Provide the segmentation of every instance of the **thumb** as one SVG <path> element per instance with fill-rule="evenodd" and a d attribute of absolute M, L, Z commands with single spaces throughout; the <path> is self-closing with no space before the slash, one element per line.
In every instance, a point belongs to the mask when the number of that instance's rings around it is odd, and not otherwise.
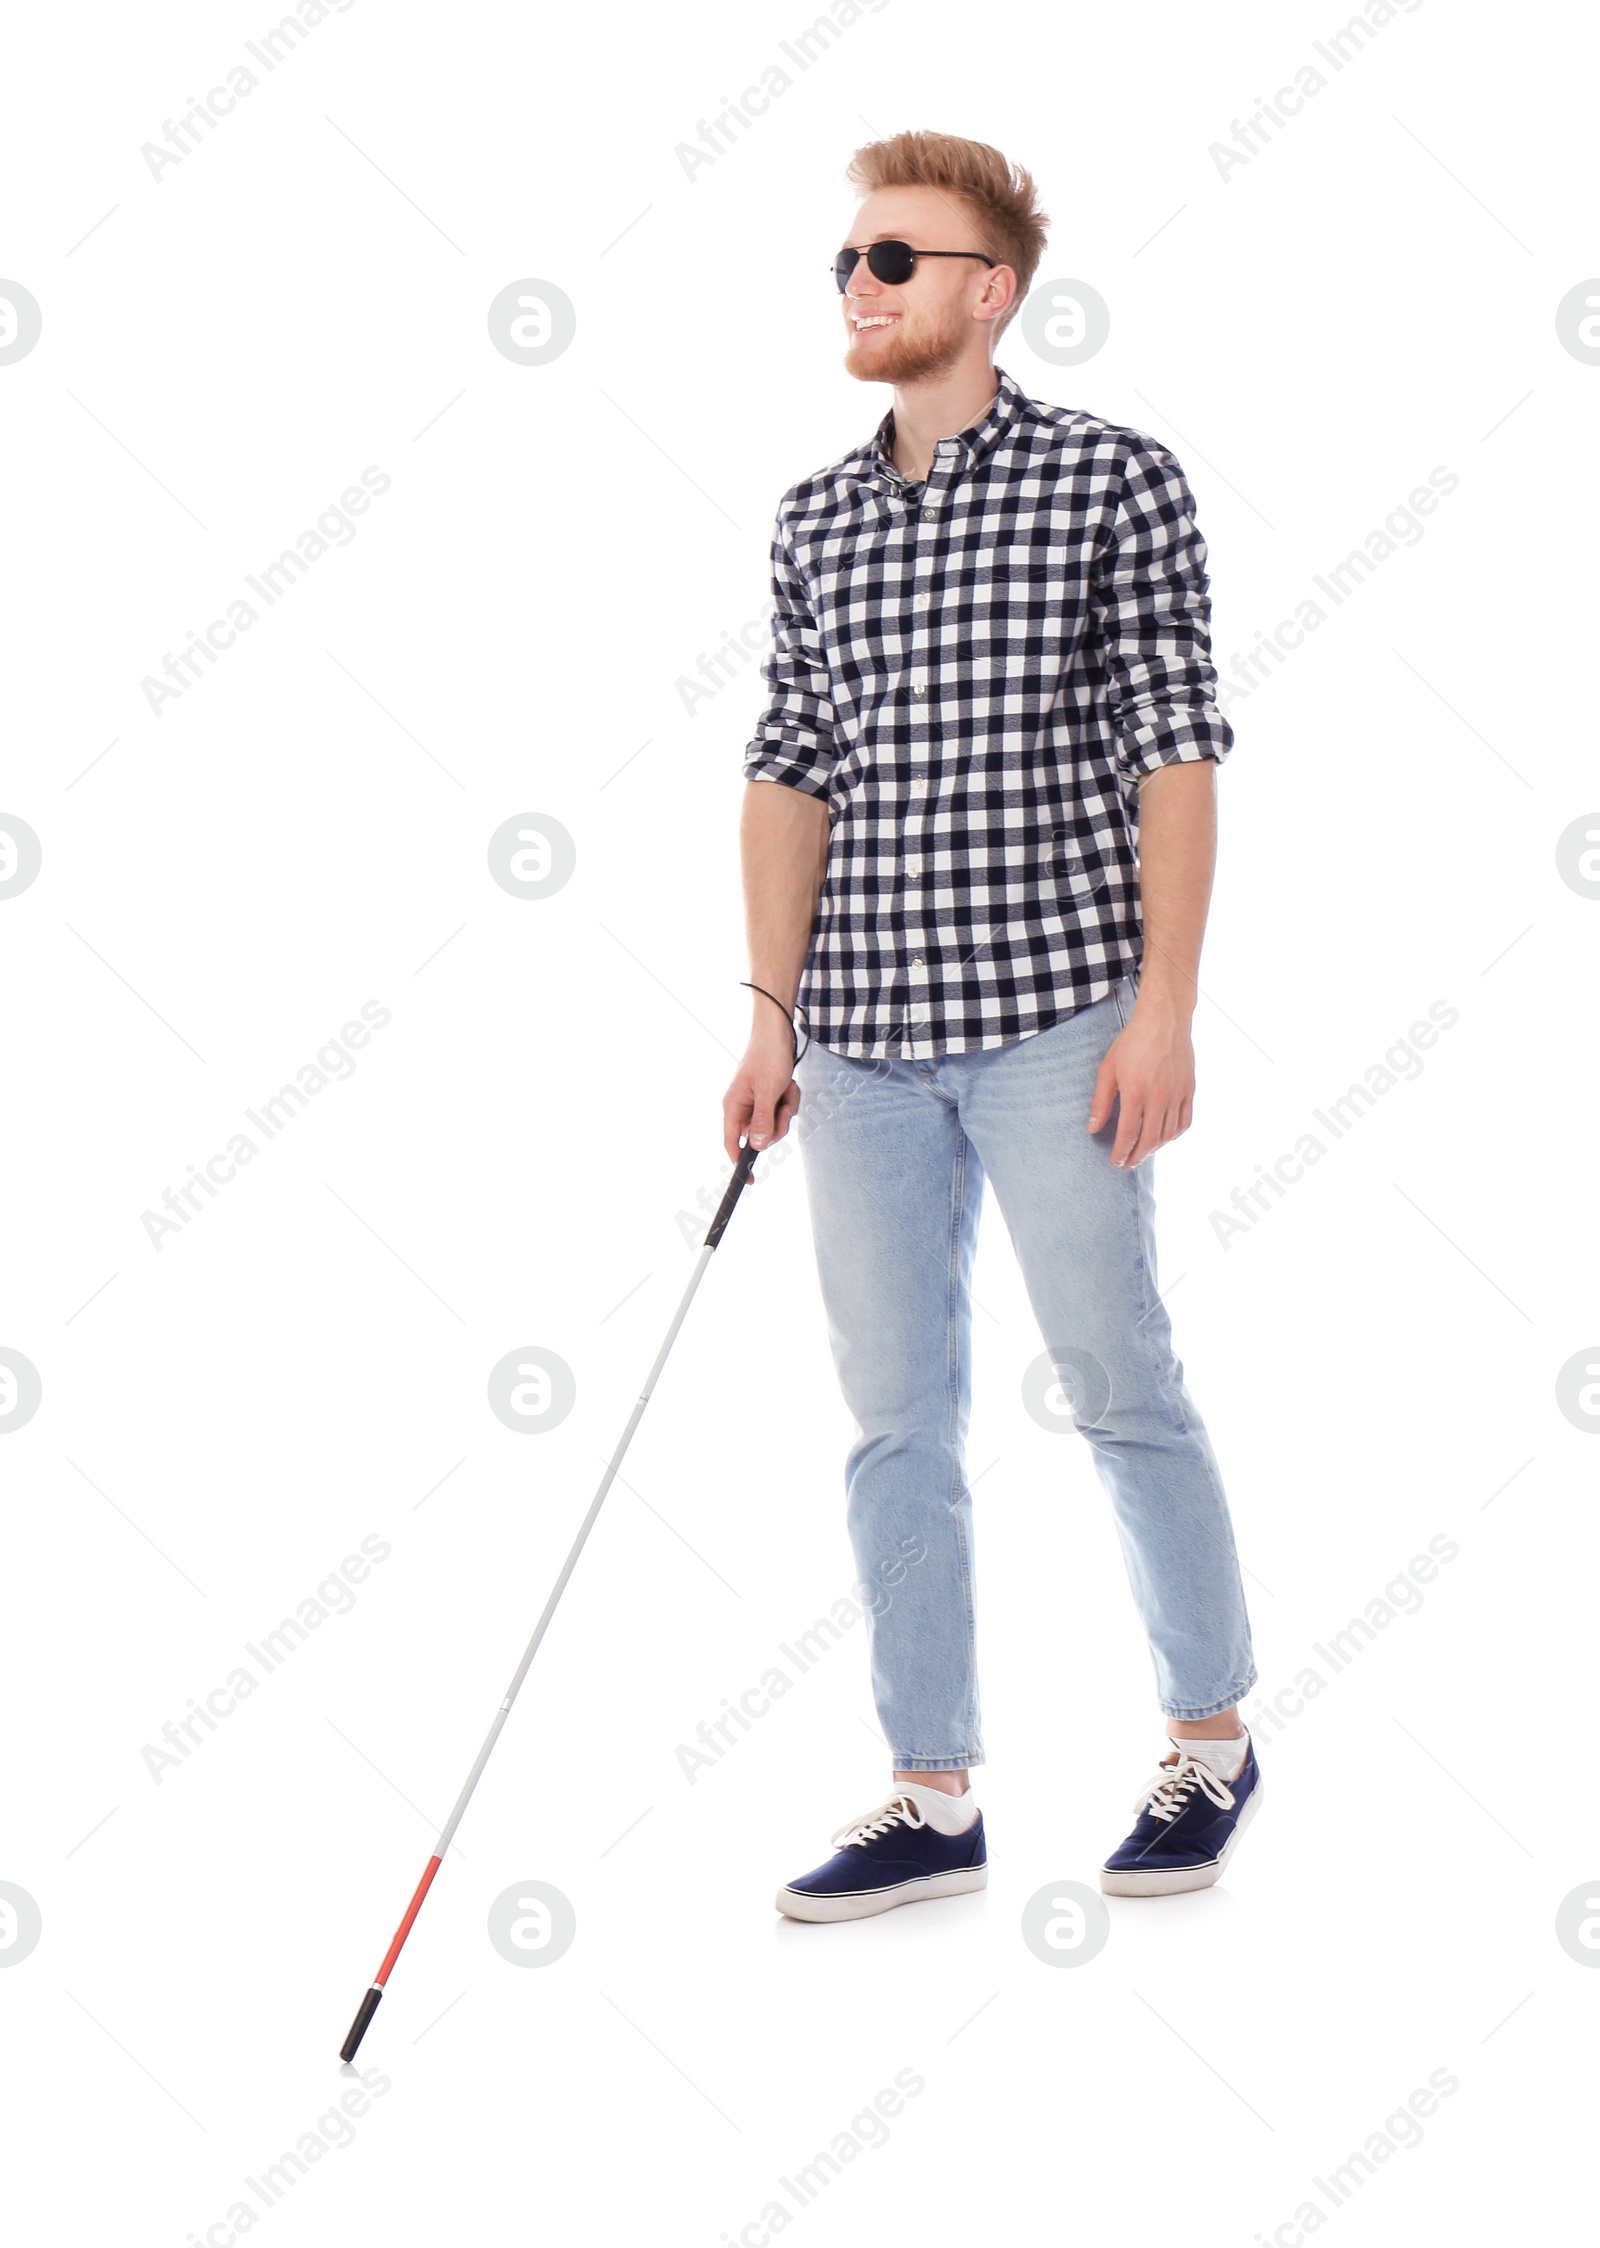
<path fill-rule="evenodd" d="M 1099 1069 L 1091 1101 L 1086 1128 L 1091 1134 L 1099 1131 L 1108 1120 L 1117 1090 L 1116 1068 L 1109 1051 Z"/>
<path fill-rule="evenodd" d="M 753 1107 L 747 1130 L 747 1135 L 751 1145 L 759 1149 L 765 1146 L 772 1136 L 774 1125 L 773 1107 L 769 1098 L 758 1098 Z"/>

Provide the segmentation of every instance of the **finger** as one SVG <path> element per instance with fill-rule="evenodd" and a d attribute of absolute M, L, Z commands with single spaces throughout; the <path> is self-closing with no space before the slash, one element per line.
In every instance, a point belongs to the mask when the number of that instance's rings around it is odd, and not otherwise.
<path fill-rule="evenodd" d="M 774 1135 L 774 1108 L 770 1097 L 757 1093 L 753 1101 L 747 1129 L 750 1144 L 758 1149 L 768 1146 Z"/>
<path fill-rule="evenodd" d="M 1143 1163 L 1176 1136 L 1177 1105 L 1152 1095 L 1143 1120 L 1139 1139 L 1133 1160 L 1135 1165 Z"/>
<path fill-rule="evenodd" d="M 1192 1123 L 1193 1105 L 1192 1097 L 1186 1097 L 1180 1104 L 1176 1136 L 1180 1136 L 1191 1128 Z"/>
<path fill-rule="evenodd" d="M 1111 1157 L 1112 1167 L 1126 1167 L 1130 1162 L 1133 1149 L 1140 1139 L 1143 1122 L 1143 1094 L 1123 1084 L 1119 1089 L 1120 1103 L 1117 1128 Z"/>
<path fill-rule="evenodd" d="M 724 1136 L 724 1150 L 731 1162 L 737 1162 L 740 1151 L 740 1139 L 747 1126 L 750 1108 L 749 1090 L 747 1085 L 740 1083 L 730 1087 L 723 1104 Z"/>
<path fill-rule="evenodd" d="M 1163 1108 L 1154 1132 L 1145 1134 L 1142 1156 L 1147 1157 L 1154 1154 L 1160 1148 L 1167 1145 L 1178 1136 L 1178 1106 L 1174 1103 Z"/>
<path fill-rule="evenodd" d="M 1116 1067 L 1109 1050 L 1100 1067 L 1091 1100 L 1086 1129 L 1092 1134 L 1102 1129 L 1109 1118 L 1118 1091 Z"/>
<path fill-rule="evenodd" d="M 800 1087 L 792 1080 L 780 1098 L 776 1112 L 775 1139 L 781 1140 L 786 1134 L 800 1104 Z"/>
<path fill-rule="evenodd" d="M 1130 1171 L 1135 1170 L 1154 1153 L 1158 1142 L 1154 1141 L 1145 1133 L 1142 1134 L 1127 1158 L 1125 1168 Z"/>
<path fill-rule="evenodd" d="M 1165 1108 L 1146 1118 L 1133 1160 L 1134 1167 L 1147 1160 L 1173 1137 L 1173 1111 Z"/>

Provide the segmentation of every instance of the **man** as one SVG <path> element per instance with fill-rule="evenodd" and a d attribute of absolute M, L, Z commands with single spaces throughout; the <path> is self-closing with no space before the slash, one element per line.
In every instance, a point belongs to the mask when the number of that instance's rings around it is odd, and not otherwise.
<path fill-rule="evenodd" d="M 983 1760 L 975 1648 L 971 1501 L 962 1463 L 970 1390 L 970 1274 L 984 1182 L 993 1182 L 1047 1347 L 1108 1492 L 1150 1646 L 1169 1747 L 1100 1879 L 1108 1894 L 1165 1895 L 1215 1882 L 1262 1796 L 1253 1746 L 1235 1705 L 1257 1678 L 1228 1509 L 1206 1431 L 1184 1385 L 1156 1284 L 1149 1157 L 1189 1127 L 1195 1083 L 1190 1024 L 1215 855 L 1214 769 L 1233 745 L 1214 698 L 1204 546 L 1183 472 L 1168 450 L 1135 430 L 1029 400 L 992 354 L 1036 272 L 1047 229 L 1029 175 L 981 143 L 913 131 L 857 151 L 848 178 L 864 195 L 836 264 L 850 375 L 894 388 L 876 437 L 784 495 L 774 536 L 769 702 L 746 752 L 742 840 L 753 1008 L 750 1042 L 724 1100 L 725 1147 L 772 1145 L 808 1103 L 800 1128 L 819 1275 L 838 1375 L 859 1432 L 846 1462 L 847 1516 L 869 1624 L 872 1688 L 894 1766 L 886 1800 L 835 1833 L 836 1854 L 777 1893 L 781 1913 L 830 1922 L 985 1885 L 986 1843 L 968 1772 Z M 812 1040 L 797 1060 L 797 1000 Z"/>

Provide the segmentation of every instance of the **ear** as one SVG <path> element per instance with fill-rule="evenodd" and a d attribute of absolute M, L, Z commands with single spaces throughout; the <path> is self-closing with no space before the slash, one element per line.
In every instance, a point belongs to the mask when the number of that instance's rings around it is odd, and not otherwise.
<path fill-rule="evenodd" d="M 987 320 L 999 319 L 1012 305 L 1017 297 L 1017 279 L 1014 269 L 1003 265 L 986 269 L 985 284 L 975 309 L 977 317 Z"/>

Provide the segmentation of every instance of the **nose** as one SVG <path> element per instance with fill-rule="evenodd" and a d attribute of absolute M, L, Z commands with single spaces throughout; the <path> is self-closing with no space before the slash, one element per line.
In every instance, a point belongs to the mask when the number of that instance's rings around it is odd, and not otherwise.
<path fill-rule="evenodd" d="M 843 301 L 847 309 L 858 304 L 880 311 L 898 310 L 884 302 L 884 286 L 871 274 L 863 258 L 850 275 Z"/>

